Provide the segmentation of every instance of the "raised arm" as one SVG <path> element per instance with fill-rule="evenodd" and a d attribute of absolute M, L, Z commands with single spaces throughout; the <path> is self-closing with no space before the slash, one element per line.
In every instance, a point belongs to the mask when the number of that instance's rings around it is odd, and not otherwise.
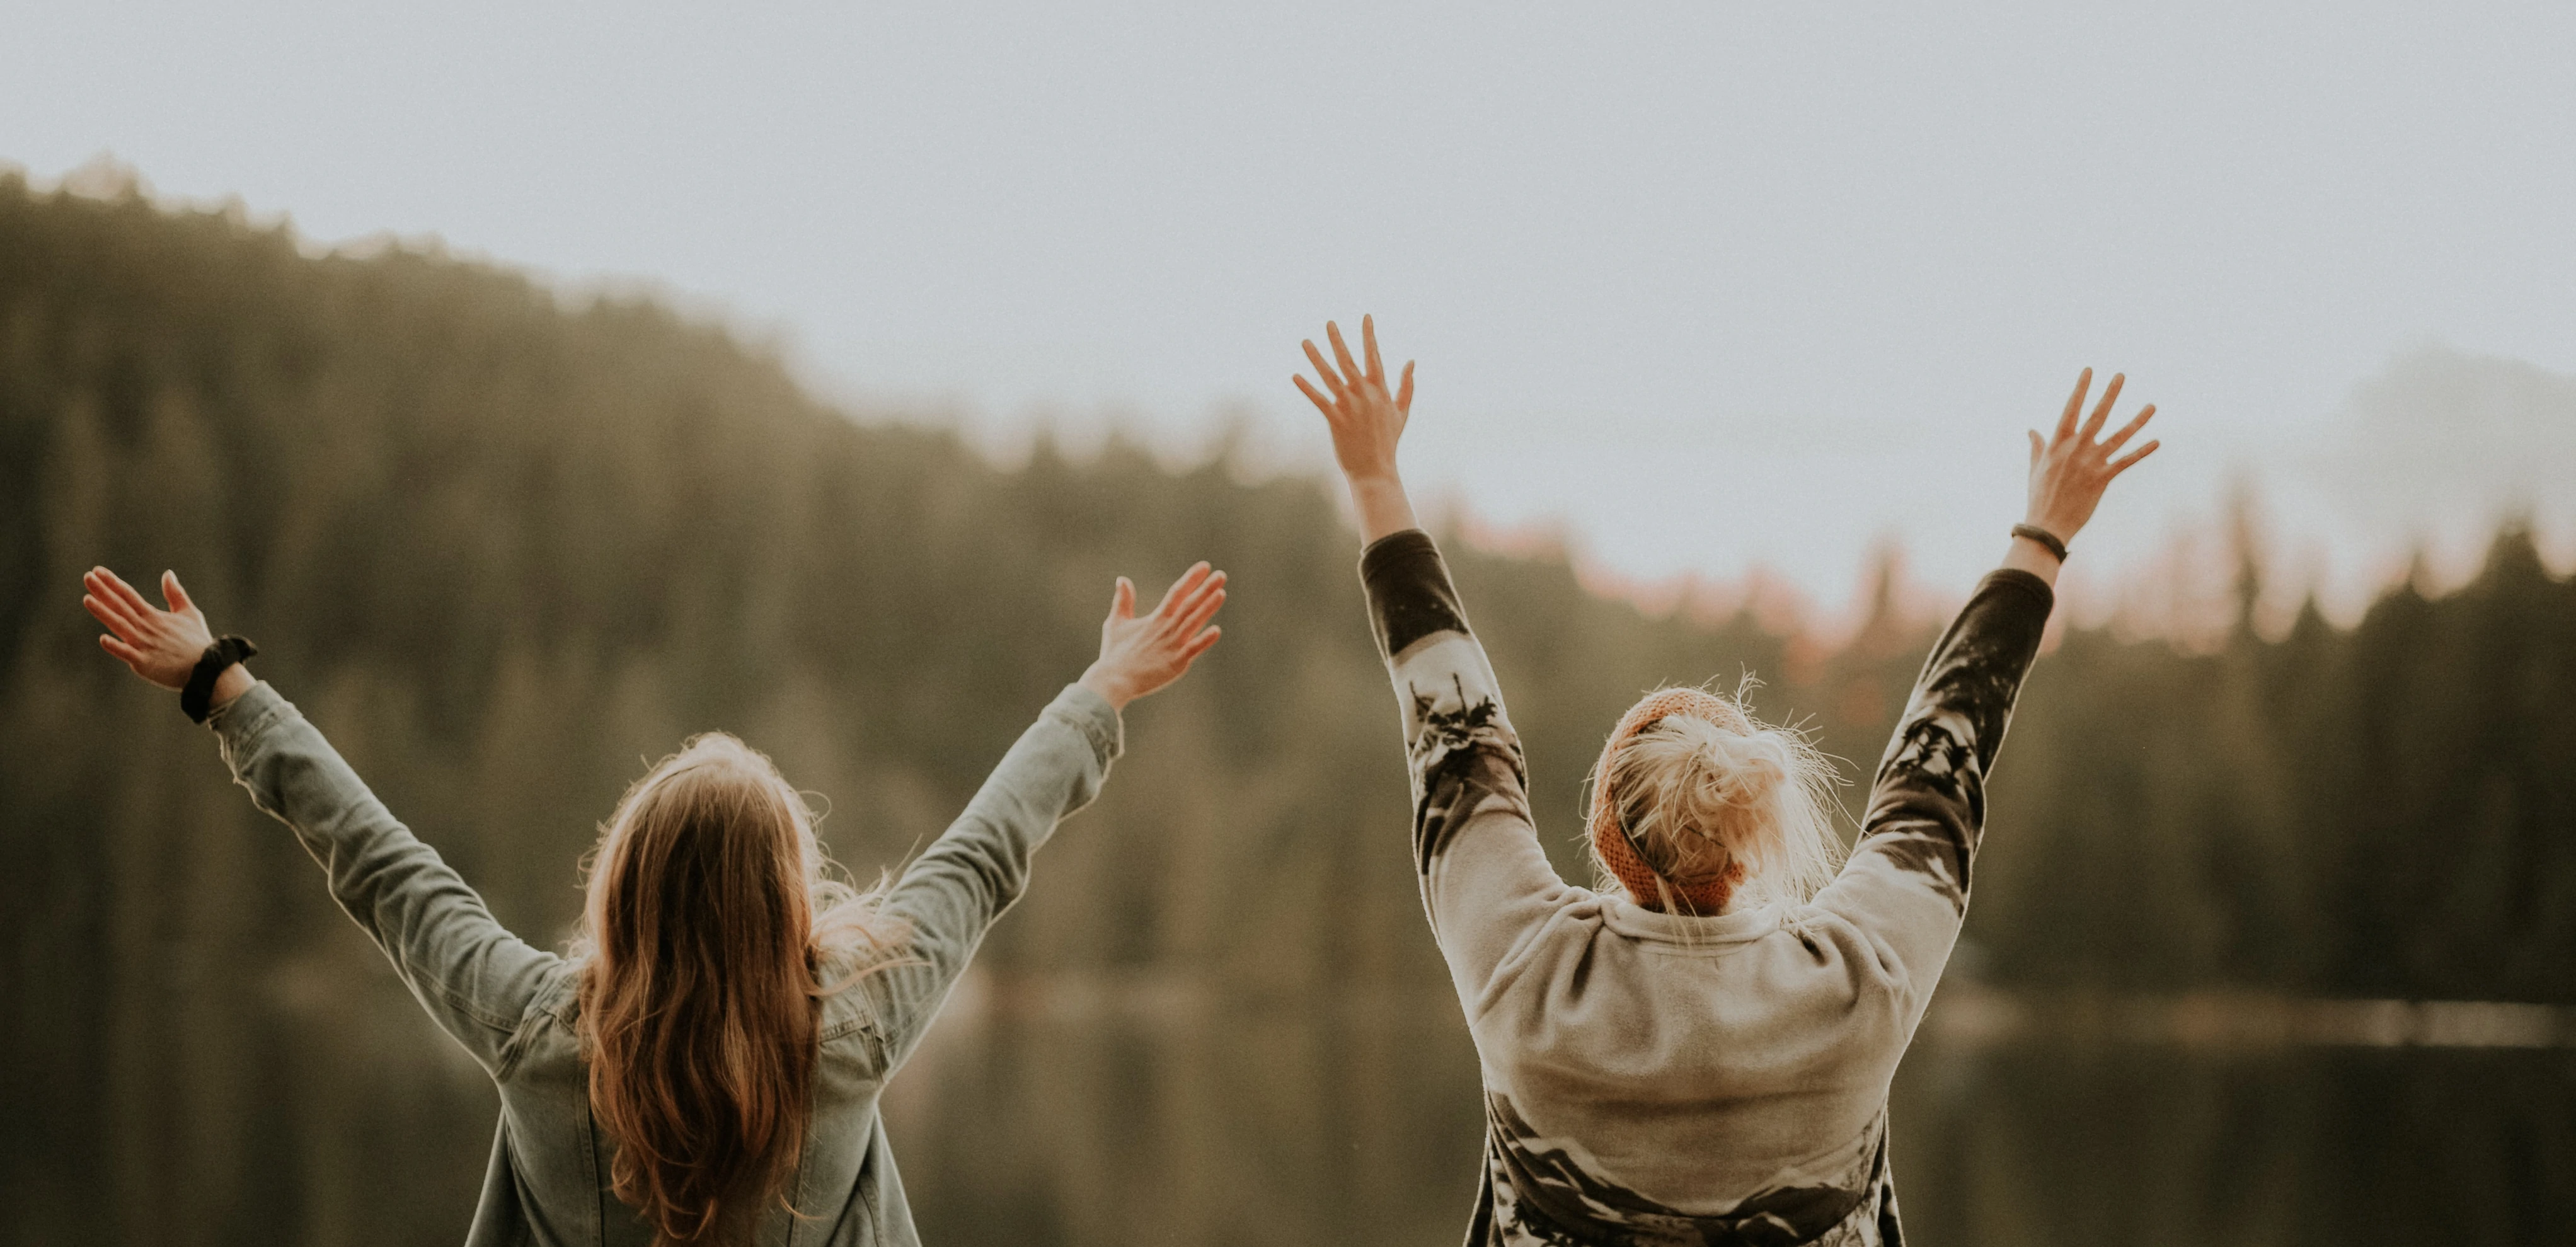
<path fill-rule="evenodd" d="M 1211 620 L 1225 599 L 1226 576 L 1201 562 L 1174 583 L 1152 614 L 1136 616 L 1134 586 L 1123 577 L 1117 581 L 1098 660 L 1055 699 L 1001 760 L 956 822 L 908 868 L 886 898 L 887 909 L 910 923 L 912 934 L 907 959 L 862 981 L 876 1010 L 889 1071 L 906 1058 L 994 921 L 1026 890 L 1033 855 L 1062 820 L 1092 801 L 1123 744 L 1121 713 L 1127 704 L 1175 682 L 1220 637 Z"/>
<path fill-rule="evenodd" d="M 315 728 L 291 704 L 234 662 L 216 680 L 210 721 L 236 778 L 260 809 L 287 824 L 326 871 L 333 898 L 384 952 L 431 1017 L 497 1076 L 506 1068 L 511 1041 L 529 1004 L 561 960 L 518 939 L 493 919 L 478 894 L 385 808 Z M 85 576 L 85 607 L 110 629 L 101 646 L 145 679 L 165 689 L 180 690 L 212 641 L 211 630 L 174 575 L 166 572 L 161 585 L 169 610 L 156 608 L 114 574 L 101 567 Z"/>
<path fill-rule="evenodd" d="M 1876 935 L 1895 972 L 1913 988 L 1907 1024 L 1919 1019 L 1963 919 L 1985 812 L 1985 781 L 2000 748 L 2021 683 L 2035 657 L 2052 606 L 2058 555 L 2090 518 L 2110 481 L 2158 447 L 2153 440 L 2124 456 L 2113 457 L 2153 416 L 2151 405 L 2107 439 L 2098 439 L 2124 381 L 2115 375 L 2089 418 L 2077 423 L 2092 377 L 2084 370 L 2052 437 L 2032 432 L 2028 506 L 2001 567 L 1988 575 L 1934 646 L 1876 776 L 1859 843 L 1842 873 L 1816 902 Z"/>
<path fill-rule="evenodd" d="M 1338 365 L 1327 361 L 1311 340 L 1303 345 L 1322 385 L 1297 377 L 1297 385 L 1324 414 L 1367 541 L 1361 567 L 1376 638 L 1399 699 L 1413 796 L 1413 848 L 1427 914 L 1465 1000 L 1476 999 L 1519 936 L 1551 914 L 1568 893 L 1537 840 L 1527 800 L 1525 762 L 1490 664 L 1470 630 L 1445 564 L 1430 538 L 1417 527 L 1394 461 L 1413 393 L 1411 363 L 1391 393 L 1370 320 L 1363 319 L 1364 363 L 1354 360 L 1336 326 L 1326 328 Z"/>

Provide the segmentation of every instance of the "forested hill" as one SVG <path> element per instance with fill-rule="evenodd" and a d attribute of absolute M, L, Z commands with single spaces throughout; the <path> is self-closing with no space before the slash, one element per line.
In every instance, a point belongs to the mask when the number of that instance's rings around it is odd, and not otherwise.
<path fill-rule="evenodd" d="M 935 835 L 1017 730 L 1088 658 L 1115 573 L 1153 586 L 1203 556 L 1234 573 L 1225 642 L 1182 687 L 1138 707 L 1110 794 L 1045 853 L 1031 900 L 1000 929 L 986 964 L 1009 975 L 1071 970 L 1161 975 L 1273 999 L 1373 989 L 1447 1008 L 1409 874 L 1395 710 L 1369 647 L 1353 567 L 1358 544 L 1316 480 L 1245 483 L 1220 462 L 1177 473 L 1126 447 L 1077 464 L 1042 447 L 1025 469 L 999 470 L 947 433 L 855 422 L 802 393 L 776 361 L 647 301 L 568 301 L 520 275 L 416 252 L 315 258 L 238 215 L 34 192 L 0 179 L 0 894 L 9 981 L 1 1077 L 54 1144 L 10 1168 L 106 1165 L 103 1139 L 150 1125 L 166 1093 L 227 1094 L 254 1120 L 306 1011 L 406 1005 L 327 901 L 312 863 L 228 786 L 210 739 L 98 652 L 75 583 L 82 568 L 180 569 L 219 625 L 260 641 L 259 670 L 309 710 L 393 806 L 539 943 L 559 938 L 576 912 L 576 862 L 625 782 L 695 729 L 739 730 L 832 804 L 826 835 L 862 875 Z M 2576 592 L 2508 533 L 2479 581 L 2437 601 L 2397 589 L 2350 632 L 2308 617 L 2282 642 L 2241 635 L 2215 655 L 2078 633 L 2041 664 L 1994 790 L 1993 833 L 1975 881 L 1974 970 L 2007 984 L 2155 989 L 2222 983 L 2302 993 L 2576 1000 Z M 1753 623 L 1660 619 L 1585 593 L 1561 559 L 1483 555 L 1450 545 L 1524 732 L 1552 848 L 1570 870 L 1581 774 L 1620 708 L 1651 682 L 1763 675 L 1766 711 L 1813 716 L 1834 753 L 1871 764 L 1930 634 L 1886 618 L 1822 659 Z"/>

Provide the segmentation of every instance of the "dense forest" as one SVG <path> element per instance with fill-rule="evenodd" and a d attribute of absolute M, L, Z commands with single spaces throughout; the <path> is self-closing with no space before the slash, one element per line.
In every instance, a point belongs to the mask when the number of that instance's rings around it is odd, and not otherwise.
<path fill-rule="evenodd" d="M 692 730 L 735 729 L 831 804 L 825 837 L 863 878 L 933 837 L 1031 715 L 1087 662 L 1114 574 L 1153 584 L 1204 556 L 1233 573 L 1226 641 L 1191 679 L 1131 714 L 1129 751 L 1103 800 L 1045 852 L 1034 891 L 982 954 L 990 993 L 1076 980 L 1218 992 L 1245 1005 L 1450 1015 L 1407 865 L 1396 718 L 1361 615 L 1353 537 L 1320 480 L 1250 476 L 1221 455 L 1179 471 L 1124 443 L 1075 459 L 1042 442 L 1024 467 L 997 467 L 946 430 L 855 420 L 802 392 L 776 358 L 645 299 L 569 298 L 516 273 L 415 248 L 319 256 L 240 213 L 47 192 L 0 177 L 0 822 L 0 1194 L 18 1241 L 252 1241 L 285 1210 L 319 1242 L 335 1224 L 402 1222 L 408 1197 L 442 1241 L 483 1157 L 489 1110 L 325 895 L 312 863 L 229 786 L 211 740 L 97 650 L 76 582 L 83 568 L 180 569 L 219 627 L 258 639 L 258 670 L 308 710 L 392 805 L 535 941 L 560 940 L 577 912 L 578 861 L 625 782 Z M 2349 629 L 2308 612 L 2278 638 L 2242 626 L 2214 648 L 2071 630 L 2037 669 L 1997 781 L 1962 969 L 2008 989 L 2121 992 L 2227 987 L 2301 994 L 2576 1001 L 2576 586 L 2545 567 L 2528 534 L 2506 530 L 2472 583 L 2438 596 L 2397 585 Z M 1837 647 L 1735 617 L 1658 614 L 1587 592 L 1565 558 L 1485 552 L 1450 541 L 1463 592 L 1514 702 L 1553 851 L 1571 874 L 1582 773 L 1618 710 L 1649 684 L 1761 675 L 1760 710 L 1813 724 L 1830 753 L 1873 764 L 1936 621 L 1883 609 Z M 335 1180 L 391 1156 L 438 1172 L 440 1182 Z"/>

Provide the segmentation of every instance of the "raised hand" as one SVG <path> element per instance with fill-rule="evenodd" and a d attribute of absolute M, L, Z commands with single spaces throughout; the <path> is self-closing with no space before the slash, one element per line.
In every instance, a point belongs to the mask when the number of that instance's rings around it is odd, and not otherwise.
<path fill-rule="evenodd" d="M 1396 447 L 1408 419 L 1413 393 L 1413 362 L 1405 364 L 1398 388 L 1391 394 L 1375 337 L 1372 317 L 1363 316 L 1364 366 L 1354 360 L 1335 322 L 1327 323 L 1327 335 L 1339 366 L 1327 361 L 1311 339 L 1302 343 L 1304 351 L 1320 378 L 1325 392 L 1321 392 L 1302 375 L 1294 377 L 1296 385 L 1324 415 L 1330 425 L 1337 460 L 1346 477 L 1355 480 L 1396 477 Z"/>
<path fill-rule="evenodd" d="M 99 638 L 101 647 L 146 681 L 173 691 L 182 689 L 214 637 L 201 610 L 192 601 L 173 572 L 165 571 L 160 585 L 168 610 L 153 607 L 141 594 L 110 570 L 97 566 L 84 575 L 84 607 L 111 631 Z M 219 705 L 252 686 L 248 672 L 237 663 L 223 672 L 215 687 L 212 702 Z"/>
<path fill-rule="evenodd" d="M 2089 417 L 2077 424 L 2093 377 L 2088 367 L 2081 374 L 2052 437 L 2045 439 L 2035 430 L 2029 432 L 2031 451 L 2028 506 L 2024 522 L 2045 530 L 2067 544 L 2089 520 L 2111 481 L 2156 450 L 2161 443 L 2151 440 L 2123 456 L 2112 457 L 2146 425 L 2157 409 L 2148 404 L 2107 439 L 2096 440 L 2111 414 L 2125 379 L 2115 373 Z"/>
<path fill-rule="evenodd" d="M 1194 565 L 1168 589 L 1158 606 L 1148 616 L 1136 616 L 1136 589 L 1126 577 L 1118 577 L 1109 614 L 1102 627 L 1101 655 L 1079 680 L 1122 710 L 1129 702 L 1165 687 L 1185 673 L 1196 658 L 1215 644 L 1222 631 L 1209 623 L 1225 599 L 1226 574 L 1203 561 Z"/>
<path fill-rule="evenodd" d="M 1336 458 L 1359 510 L 1364 534 L 1370 540 L 1416 526 L 1397 468 L 1396 450 L 1407 422 L 1414 391 L 1412 361 L 1404 366 L 1399 383 L 1391 392 L 1374 333 L 1373 318 L 1364 316 L 1362 328 L 1364 364 L 1354 360 L 1335 322 L 1326 326 L 1336 362 L 1329 362 L 1310 339 L 1301 344 L 1322 383 L 1321 391 L 1301 374 L 1294 377 L 1295 384 L 1323 414 L 1330 427 Z"/>

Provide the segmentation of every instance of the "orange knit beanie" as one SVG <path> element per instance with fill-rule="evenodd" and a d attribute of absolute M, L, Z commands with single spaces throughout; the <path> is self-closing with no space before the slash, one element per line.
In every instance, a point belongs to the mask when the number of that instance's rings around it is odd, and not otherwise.
<path fill-rule="evenodd" d="M 1661 911 L 1666 890 L 1681 899 L 1691 912 L 1704 915 L 1721 913 L 1746 871 L 1741 861 L 1732 861 L 1717 877 L 1687 886 L 1662 877 L 1645 862 L 1621 822 L 1607 783 L 1616 751 L 1633 736 L 1674 715 L 1700 718 L 1731 731 L 1751 733 L 1753 724 L 1732 701 L 1698 688 L 1670 688 L 1651 693 L 1630 708 L 1610 734 L 1595 770 L 1589 832 L 1596 855 L 1640 907 Z"/>

